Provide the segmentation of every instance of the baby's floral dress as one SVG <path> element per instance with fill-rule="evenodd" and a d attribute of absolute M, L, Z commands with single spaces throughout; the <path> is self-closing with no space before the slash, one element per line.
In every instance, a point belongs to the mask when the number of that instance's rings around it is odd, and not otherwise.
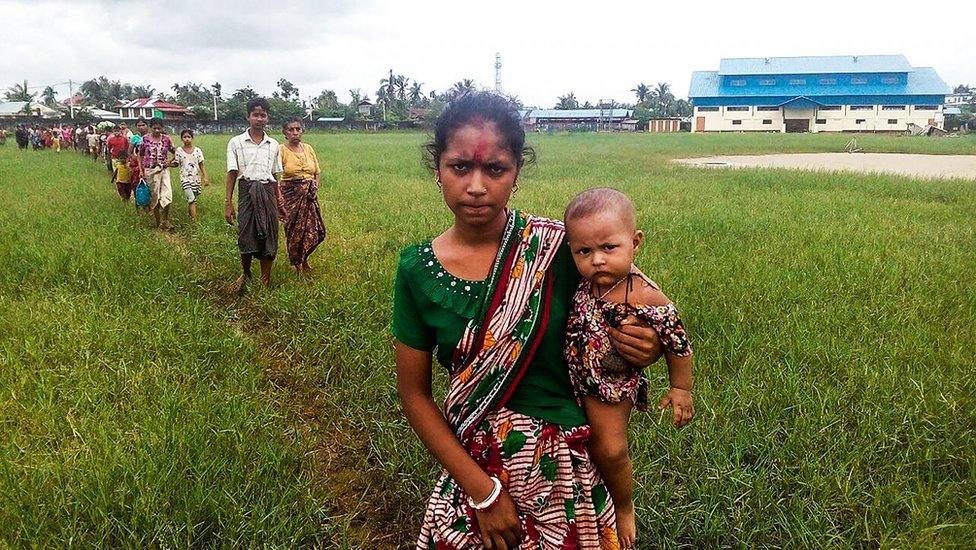
<path fill-rule="evenodd" d="M 667 353 L 682 357 L 691 355 L 692 351 L 687 333 L 674 305 L 652 306 L 648 305 L 610 302 L 593 296 L 592 284 L 588 279 L 583 279 L 574 295 L 567 323 L 566 357 L 574 390 L 578 399 L 588 396 L 596 397 L 607 403 L 618 403 L 626 398 L 630 398 L 639 410 L 646 411 L 648 406 L 648 381 L 642 369 L 626 362 L 612 345 L 607 328 L 618 327 L 627 316 L 634 316 L 638 322 L 654 329 Z M 647 283 L 659 290 L 655 282 L 645 279 Z"/>

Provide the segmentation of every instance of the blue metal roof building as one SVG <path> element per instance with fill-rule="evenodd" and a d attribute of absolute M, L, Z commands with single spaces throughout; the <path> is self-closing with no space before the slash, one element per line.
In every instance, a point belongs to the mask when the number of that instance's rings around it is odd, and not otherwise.
<path fill-rule="evenodd" d="M 803 131 L 817 131 L 816 125 L 824 126 L 819 131 L 835 130 L 843 126 L 839 131 L 879 130 L 892 131 L 891 126 L 900 126 L 918 120 L 931 121 L 932 106 L 941 106 L 950 89 L 932 68 L 912 67 L 903 55 L 872 55 L 868 56 L 841 56 L 721 59 L 718 71 L 697 71 L 693 73 L 689 95 L 697 112 L 706 118 L 704 123 L 696 122 L 696 131 L 708 131 L 710 113 L 772 113 L 778 108 L 783 119 L 807 118 L 812 126 Z M 847 125 L 814 121 L 836 119 L 837 112 L 862 111 L 849 117 L 863 126 L 851 128 Z M 864 128 L 871 125 L 865 112 L 871 105 L 885 121 L 882 128 Z M 768 131 L 779 131 L 775 116 L 759 128 L 741 128 Z M 900 110 L 910 115 L 892 118 L 891 113 L 880 115 L 880 111 Z M 740 122 L 734 126 L 751 126 L 739 118 L 731 118 Z M 814 111 L 810 117 L 799 114 L 801 110 Z M 820 117 L 820 110 L 832 112 L 830 116 Z M 741 129 L 723 127 L 718 129 L 736 131 Z"/>

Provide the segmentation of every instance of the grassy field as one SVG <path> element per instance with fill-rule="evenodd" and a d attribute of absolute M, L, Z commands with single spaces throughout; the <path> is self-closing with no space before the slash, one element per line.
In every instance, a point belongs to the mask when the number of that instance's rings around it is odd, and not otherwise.
<path fill-rule="evenodd" d="M 321 134 L 308 136 L 326 169 L 320 196 L 330 235 L 313 257 L 314 279 L 302 282 L 279 260 L 272 289 L 236 299 L 226 289 L 238 270 L 235 231 L 222 222 L 222 174 L 226 135 L 200 138 L 215 182 L 203 192 L 200 222 L 190 224 L 177 186 L 174 235 L 151 231 L 147 219 L 119 202 L 103 168 L 72 152 L 21 152 L 11 143 L 0 149 L 0 451 L 0 546 L 306 546 L 380 548 L 410 545 L 436 470 L 401 415 L 395 393 L 388 321 L 396 258 L 402 246 L 437 235 L 450 221 L 431 176 L 420 163 L 421 134 Z M 976 231 L 976 186 L 971 182 L 757 170 L 717 171 L 671 165 L 667 159 L 716 154 L 842 150 L 850 135 L 532 135 L 540 160 L 525 172 L 514 206 L 557 217 L 571 195 L 589 186 L 610 184 L 629 193 L 638 205 L 640 225 L 650 237 L 638 262 L 679 305 L 696 345 L 698 418 L 680 432 L 656 414 L 635 416 L 632 426 L 641 538 L 647 547 L 789 546 L 818 547 L 968 547 L 976 540 Z M 861 136 L 865 151 L 976 154 L 976 140 Z M 664 369 L 655 366 L 651 377 L 664 389 Z"/>

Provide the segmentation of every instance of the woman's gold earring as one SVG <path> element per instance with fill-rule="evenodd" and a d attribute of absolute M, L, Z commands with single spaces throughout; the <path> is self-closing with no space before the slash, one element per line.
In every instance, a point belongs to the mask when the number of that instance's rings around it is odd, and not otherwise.
<path fill-rule="evenodd" d="M 519 189 L 519 185 L 518 182 L 515 182 L 513 188 L 512 192 L 513 194 L 517 193 Z"/>

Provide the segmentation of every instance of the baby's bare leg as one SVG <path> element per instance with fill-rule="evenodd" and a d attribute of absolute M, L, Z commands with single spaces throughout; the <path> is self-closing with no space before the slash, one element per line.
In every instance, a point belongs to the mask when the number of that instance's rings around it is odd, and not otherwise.
<path fill-rule="evenodd" d="M 633 468 L 628 449 L 627 426 L 633 402 L 628 399 L 616 404 L 605 403 L 596 398 L 586 397 L 584 404 L 591 431 L 589 447 L 591 456 L 607 487 L 614 504 L 617 517 L 617 530 L 622 549 L 633 547 L 636 536 L 636 519 L 633 500 Z"/>

